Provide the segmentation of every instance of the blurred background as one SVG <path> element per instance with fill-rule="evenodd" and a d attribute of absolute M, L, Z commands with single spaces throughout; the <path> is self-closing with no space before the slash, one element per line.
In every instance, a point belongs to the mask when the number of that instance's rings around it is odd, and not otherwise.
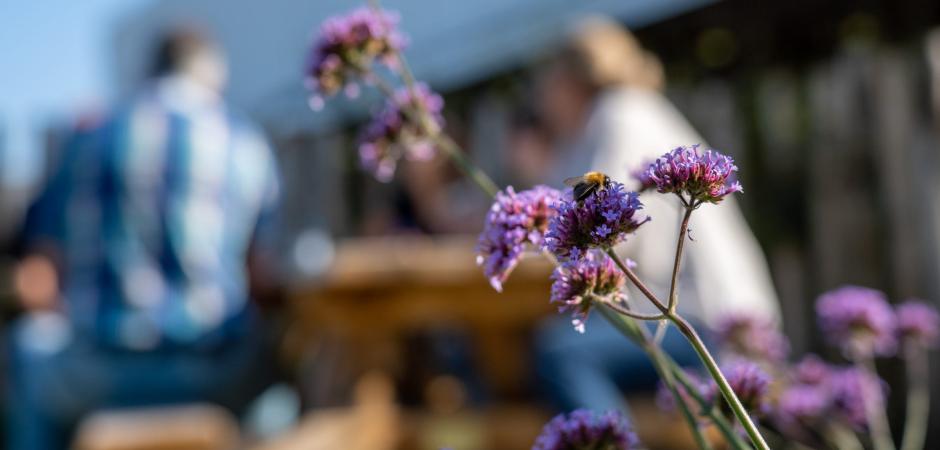
<path fill-rule="evenodd" d="M 71 135 L 98 120 L 142 87 L 161 36 L 180 26 L 197 27 L 214 37 L 228 61 L 227 103 L 259 126 L 280 168 L 280 211 L 267 262 L 272 287 L 252 295 L 270 326 L 270 380 L 236 420 L 229 411 L 190 402 L 174 413 L 146 408 L 84 417 L 71 428 L 82 449 L 136 448 L 125 434 L 180 441 L 165 448 L 224 448 L 236 440 L 246 448 L 525 448 L 555 410 L 538 385 L 532 348 L 538 324 L 555 313 L 548 301 L 549 265 L 533 259 L 520 265 L 503 294 L 494 293 L 474 263 L 473 249 L 490 201 L 441 160 L 405 165 L 392 183 L 379 183 L 358 168 L 356 140 L 377 96 L 330 100 L 323 111 L 311 112 L 302 79 L 309 48 L 321 20 L 359 5 L 351 1 L 105 0 L 0 3 L 0 298 L 5 332 L 32 309 L 22 301 L 22 290 L 43 292 L 43 270 L 20 272 L 28 210 L 55 176 Z M 388 0 L 383 6 L 399 11 L 409 43 L 405 53 L 418 77 L 444 96 L 447 130 L 499 184 L 526 188 L 542 180 L 550 160 L 536 86 L 554 49 L 563 44 L 572 21 L 587 14 L 606 15 L 630 29 L 644 48 L 660 60 L 665 76 L 664 94 L 711 146 L 735 157 L 745 191 L 738 202 L 767 260 L 780 305 L 783 327 L 795 353 L 826 352 L 816 328 L 812 301 L 821 292 L 848 282 L 882 289 L 895 301 L 914 296 L 938 303 L 940 291 L 940 4 L 930 0 L 769 2 L 681 0 L 584 1 L 482 0 L 471 2 Z M 684 444 L 656 434 L 679 419 L 661 415 L 641 393 L 633 414 L 650 448 L 683 448 Z M 889 359 L 882 368 L 888 381 L 903 381 L 903 370 Z M 18 360 L 8 358 L 1 377 L 12 377 Z M 903 396 L 892 396 L 892 411 L 903 411 Z M 940 446 L 940 433 L 932 432 L 926 448 Z M 6 413 L 19 407 L 8 391 Z"/>

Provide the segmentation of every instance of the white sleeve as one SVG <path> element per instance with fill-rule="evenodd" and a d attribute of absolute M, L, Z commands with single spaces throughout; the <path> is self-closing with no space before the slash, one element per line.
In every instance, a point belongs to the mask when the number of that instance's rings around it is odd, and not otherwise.
<path fill-rule="evenodd" d="M 687 301 L 699 304 L 685 306 L 711 326 L 729 311 L 759 315 L 776 320 L 780 317 L 779 306 L 766 261 L 735 200 L 727 199 L 718 205 L 705 204 L 693 214 L 690 227 L 693 240 L 686 243 L 683 266 L 695 273 L 691 287 L 694 293 Z M 633 188 L 637 186 L 630 173 L 640 166 L 678 146 L 702 143 L 702 139 L 674 107 L 658 93 L 641 91 L 627 91 L 603 105 L 598 114 L 589 124 L 588 133 L 593 133 L 596 152 L 592 166 Z M 663 297 L 667 296 L 681 212 L 678 199 L 652 192 L 641 196 L 646 214 L 653 220 L 639 229 L 620 250 L 638 263 L 638 273 Z"/>

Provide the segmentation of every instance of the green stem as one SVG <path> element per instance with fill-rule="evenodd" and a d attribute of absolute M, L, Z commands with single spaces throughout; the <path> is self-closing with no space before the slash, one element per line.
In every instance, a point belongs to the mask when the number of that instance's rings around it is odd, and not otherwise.
<path fill-rule="evenodd" d="M 715 380 L 718 387 L 735 416 L 744 428 L 749 438 L 758 450 L 769 450 L 769 447 L 762 436 L 751 418 L 722 373 L 717 363 L 705 346 L 700 337 L 691 325 L 683 318 L 674 314 L 667 314 L 668 319 L 672 321 L 691 344 L 711 376 Z"/>
<path fill-rule="evenodd" d="M 881 400 L 883 396 L 878 393 L 866 393 L 863 396 L 864 405 L 867 417 L 870 437 L 875 450 L 896 450 L 891 434 L 890 428 L 886 414 L 884 402 L 874 400 Z M 856 358 L 856 364 L 876 380 L 878 376 L 873 359 L 869 357 Z M 867 387 L 867 382 L 863 386 Z"/>
<path fill-rule="evenodd" d="M 649 355 L 655 369 L 672 395 L 699 448 L 703 450 L 709 450 L 713 449 L 703 434 L 698 422 L 687 404 L 678 391 L 675 378 L 668 362 L 668 357 L 662 352 L 660 348 L 653 345 L 645 328 L 633 320 L 620 315 L 606 304 L 597 307 L 604 318 L 628 338 L 638 345 Z"/>
<path fill-rule="evenodd" d="M 689 223 L 694 207 L 690 204 L 686 204 L 683 218 L 680 225 L 675 256 L 668 301 L 668 309 L 670 313 L 675 313 L 678 301 L 677 290 L 679 272 L 683 250 Z"/>
<path fill-rule="evenodd" d="M 674 380 L 682 385 L 688 393 L 699 405 L 701 412 L 710 418 L 714 422 L 733 450 L 751 450 L 749 446 L 742 440 L 729 421 L 723 416 L 717 413 L 717 409 L 712 407 L 712 403 L 705 399 L 681 367 L 667 354 L 660 348 L 652 343 L 649 333 L 639 324 L 635 321 L 618 315 L 610 310 L 601 308 L 602 315 L 607 320 L 625 336 L 641 347 L 650 357 L 658 373 L 670 373 Z M 678 392 L 669 389 L 673 396 L 678 399 Z M 669 382 L 661 375 L 665 383 L 669 388 Z M 692 424 L 699 425 L 695 421 L 688 423 Z M 686 405 L 683 401 L 680 406 Z"/>
<path fill-rule="evenodd" d="M 837 424 L 833 424 L 826 428 L 826 432 L 827 440 L 836 448 L 840 450 L 864 450 L 864 447 L 857 436 L 850 430 L 844 426 Z"/>
<path fill-rule="evenodd" d="M 684 319 L 678 315 L 669 311 L 667 306 L 662 303 L 622 261 L 612 249 L 608 248 L 606 252 L 637 288 L 672 322 L 676 325 L 679 330 L 692 345 L 696 352 L 720 390 L 735 416 L 742 425 L 752 442 L 758 450 L 769 450 L 768 445 L 720 370 L 717 363 L 707 349 L 699 336 L 692 326 Z"/>
<path fill-rule="evenodd" d="M 904 430 L 900 450 L 923 450 L 928 424 L 930 404 L 928 356 L 923 347 L 913 340 L 908 340 L 904 345 L 904 357 L 906 365 L 908 390 Z"/>
<path fill-rule="evenodd" d="M 428 133 L 431 135 L 436 147 L 444 151 L 454 164 L 460 170 L 482 189 L 488 196 L 493 197 L 499 192 L 498 186 L 480 169 L 469 160 L 457 144 L 448 136 L 438 131 L 434 133 Z"/>

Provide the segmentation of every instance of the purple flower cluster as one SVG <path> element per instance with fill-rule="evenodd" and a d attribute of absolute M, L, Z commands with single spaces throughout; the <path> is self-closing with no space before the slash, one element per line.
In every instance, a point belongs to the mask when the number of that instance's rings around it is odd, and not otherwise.
<path fill-rule="evenodd" d="M 788 428 L 796 426 L 812 426 L 822 420 L 831 407 L 831 399 L 827 387 L 810 385 L 795 385 L 789 387 L 782 392 L 779 397 L 775 416 Z"/>
<path fill-rule="evenodd" d="M 783 389 L 778 399 L 775 411 L 775 417 L 780 425 L 787 431 L 796 431 L 804 427 L 810 427 L 836 418 L 857 430 L 864 430 L 867 426 L 866 401 L 881 405 L 884 400 L 883 381 L 866 371 L 855 367 L 835 367 L 824 362 L 814 355 L 808 355 L 794 367 L 790 378 L 793 383 Z"/>
<path fill-rule="evenodd" d="M 852 358 L 867 358 L 874 355 L 889 356 L 893 354 L 896 348 L 895 329 L 895 315 L 884 294 L 876 290 L 855 286 L 845 286 L 820 295 L 815 306 L 820 327 L 831 342 L 842 349 L 846 355 Z"/>
<path fill-rule="evenodd" d="M 741 314 L 732 314 L 725 317 L 718 325 L 716 332 L 719 343 L 726 349 L 740 356 L 771 362 L 780 362 L 786 359 L 789 352 L 789 342 L 780 332 L 775 324 L 770 320 L 764 318 Z"/>
<path fill-rule="evenodd" d="M 612 182 L 609 187 L 599 190 L 580 202 L 574 200 L 569 192 L 558 206 L 558 214 L 551 220 L 545 240 L 546 248 L 561 260 L 578 260 L 591 248 L 609 248 L 623 241 L 628 233 L 631 233 L 650 218 L 640 218 L 638 212 L 643 207 L 635 192 L 627 192 L 621 183 Z"/>
<path fill-rule="evenodd" d="M 829 380 L 829 385 L 834 411 L 845 421 L 854 428 L 858 430 L 866 429 L 868 423 L 866 409 L 866 402 L 872 402 L 883 407 L 884 398 L 883 383 L 880 379 L 861 369 L 852 367 L 834 371 Z"/>
<path fill-rule="evenodd" d="M 396 28 L 399 18 L 398 13 L 362 7 L 344 15 L 332 17 L 323 22 L 309 59 L 306 71 L 306 83 L 308 88 L 315 90 L 317 94 L 312 101 L 312 105 L 317 109 L 322 106 L 323 99 L 319 96 L 331 96 L 345 87 L 352 90 L 346 92 L 353 93 L 356 79 L 362 76 L 375 59 L 382 59 L 389 65 L 394 64 L 392 56 L 404 46 L 404 39 Z"/>
<path fill-rule="evenodd" d="M 827 383 L 833 369 L 830 365 L 814 354 L 808 354 L 801 359 L 799 363 L 794 366 L 792 375 L 795 381 L 799 384 L 818 386 Z"/>
<path fill-rule="evenodd" d="M 551 302 L 559 304 L 559 311 L 563 313 L 568 312 L 572 313 L 572 323 L 577 331 L 583 333 L 586 321 L 590 312 L 593 302 L 600 299 L 609 299 L 617 302 L 626 298 L 623 289 L 625 282 L 625 276 L 607 255 L 597 250 L 591 250 L 580 261 L 567 261 L 558 266 L 552 274 L 553 283 L 551 289 Z"/>
<path fill-rule="evenodd" d="M 662 156 L 650 165 L 645 174 L 639 177 L 641 183 L 654 183 L 659 193 L 673 193 L 688 197 L 690 201 L 718 203 L 727 195 L 736 192 L 742 192 L 742 187 L 737 181 L 733 181 L 733 173 L 738 170 L 730 157 L 713 150 L 698 151 L 699 145 L 679 147 Z"/>
<path fill-rule="evenodd" d="M 608 411 L 599 415 L 587 410 L 579 409 L 567 414 L 560 414 L 547 423 L 533 445 L 532 450 L 589 450 L 593 449 L 616 450 L 627 450 L 638 448 L 639 442 L 630 424 L 622 414 L 614 410 Z"/>
<path fill-rule="evenodd" d="M 479 237 L 477 247 L 477 263 L 483 266 L 484 273 L 494 289 L 501 292 L 503 283 L 521 259 L 527 243 L 537 248 L 542 247 L 545 232 L 548 228 L 548 223 L 555 213 L 553 206 L 562 196 L 560 191 L 541 185 L 518 193 L 510 186 L 496 195 L 495 200 L 486 218 L 483 231 Z"/>
<path fill-rule="evenodd" d="M 412 89 L 402 88 L 395 92 L 394 98 L 388 100 L 383 108 L 366 127 L 360 139 L 359 149 L 360 161 L 364 169 L 372 173 L 379 181 L 386 182 L 392 180 L 398 161 L 403 157 L 420 160 L 430 158 L 435 153 L 430 134 L 435 133 L 443 127 L 444 119 L 441 113 L 444 105 L 443 99 L 422 83 L 417 83 Z M 415 123 L 404 110 L 410 110 L 430 119 L 428 123 L 422 124 Z"/>
<path fill-rule="evenodd" d="M 656 162 L 652 160 L 646 162 L 639 167 L 631 171 L 631 175 L 639 185 L 638 192 L 644 192 L 648 190 L 656 188 L 657 186 L 656 182 L 651 178 L 649 168 Z"/>
<path fill-rule="evenodd" d="M 733 391 L 737 396 L 746 410 L 753 414 L 763 415 L 769 411 L 768 394 L 771 381 L 771 377 L 756 363 L 745 360 L 736 360 L 722 367 L 722 371 Z M 715 381 L 711 381 L 706 392 L 706 397 L 719 402 L 725 409 L 727 405 L 722 399 L 722 395 Z"/>
<path fill-rule="evenodd" d="M 925 302 L 918 300 L 908 300 L 896 307 L 897 325 L 898 333 L 901 339 L 928 347 L 935 346 L 940 336 L 940 315 L 935 307 Z"/>

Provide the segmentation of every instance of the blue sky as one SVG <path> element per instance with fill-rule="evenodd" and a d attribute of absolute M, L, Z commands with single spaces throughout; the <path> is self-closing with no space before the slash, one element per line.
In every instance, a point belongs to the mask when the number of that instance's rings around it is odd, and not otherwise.
<path fill-rule="evenodd" d="M 0 128 L 4 137 L 0 145 L 0 186 L 20 186 L 33 180 L 39 165 L 39 134 L 50 121 L 69 118 L 78 111 L 107 103 L 113 94 L 111 89 L 110 28 L 116 18 L 153 0 L 0 0 Z"/>

